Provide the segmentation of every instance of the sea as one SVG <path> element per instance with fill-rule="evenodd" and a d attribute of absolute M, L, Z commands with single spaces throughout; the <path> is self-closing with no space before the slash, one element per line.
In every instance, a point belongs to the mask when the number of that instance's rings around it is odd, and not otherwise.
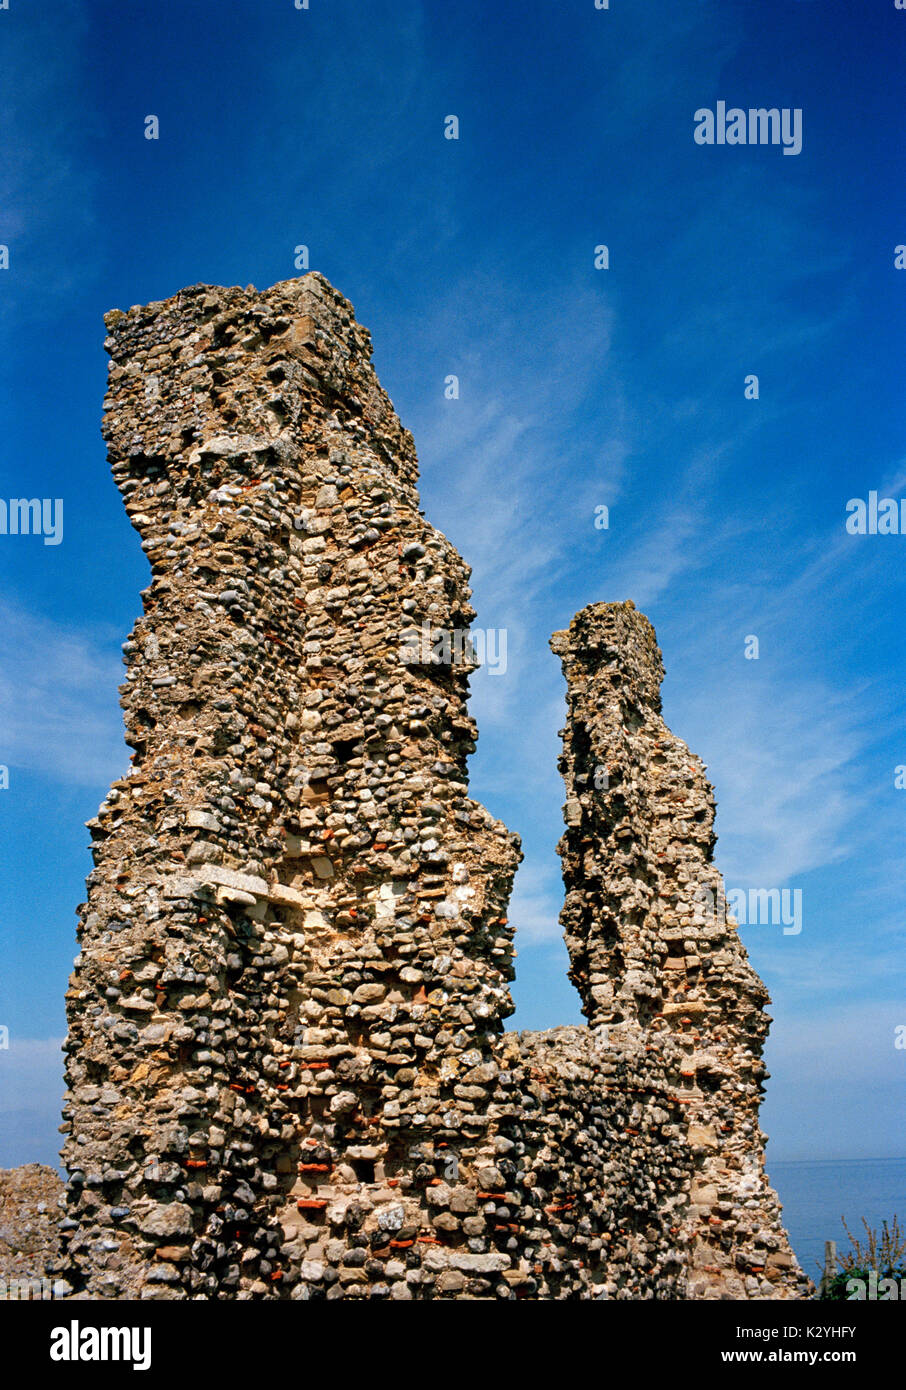
<path fill-rule="evenodd" d="M 770 1179 L 783 1204 L 785 1225 L 795 1252 L 805 1273 L 817 1282 L 823 1270 L 825 1241 L 835 1240 L 840 1255 L 850 1249 L 850 1243 L 841 1220 L 843 1216 L 853 1235 L 864 1238 L 863 1218 L 878 1233 L 884 1220 L 891 1224 L 895 1215 L 899 1217 L 901 1228 L 906 1228 L 906 1158 L 803 1161 L 768 1161 L 767 1166 Z"/>

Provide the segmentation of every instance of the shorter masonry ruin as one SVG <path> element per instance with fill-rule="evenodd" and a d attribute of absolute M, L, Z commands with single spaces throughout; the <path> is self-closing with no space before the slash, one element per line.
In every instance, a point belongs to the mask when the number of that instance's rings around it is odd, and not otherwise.
<path fill-rule="evenodd" d="M 126 645 L 122 704 L 133 764 L 90 824 L 94 857 L 68 1000 L 65 1274 L 77 1297 L 161 1299 L 799 1298 L 807 1292 L 765 1175 L 759 1119 L 766 996 L 730 921 L 702 917 L 697 890 L 717 892 L 711 791 L 700 764 L 660 717 L 661 658 L 650 623 L 630 604 L 592 604 L 551 642 L 567 676 L 568 708 L 561 766 L 566 784 L 563 929 L 588 1026 L 507 1035 L 514 940 L 506 909 L 520 852 L 518 839 L 469 797 L 466 764 L 477 734 L 467 709 L 469 662 L 400 659 L 424 631 L 465 632 L 473 621 L 466 564 L 419 512 L 415 450 L 371 368 L 370 340 L 345 300 L 316 273 L 263 291 L 195 286 L 166 301 L 108 315 L 110 371 L 104 430 L 115 478 L 152 570 L 143 613 Z"/>

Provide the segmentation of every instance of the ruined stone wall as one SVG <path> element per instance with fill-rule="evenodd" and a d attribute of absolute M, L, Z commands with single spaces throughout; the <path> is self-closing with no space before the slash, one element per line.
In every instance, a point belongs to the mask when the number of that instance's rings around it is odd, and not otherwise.
<path fill-rule="evenodd" d="M 796 1278 L 796 1264 L 781 1222 L 779 1203 L 764 1173 L 764 1139 L 757 1121 L 766 1070 L 760 1056 L 768 1032 L 767 992 L 748 960 L 734 921 L 726 916 L 721 876 L 713 862 L 715 806 L 703 764 L 666 726 L 661 716 L 662 659 L 651 623 L 629 603 L 589 605 L 552 642 L 567 678 L 568 717 L 560 766 L 567 786 L 566 832 L 560 844 L 566 893 L 561 919 L 571 960 L 571 974 L 592 1027 L 603 1027 L 611 1038 L 641 1032 L 650 1041 L 671 1038 L 681 1050 L 676 1086 L 694 1165 L 682 1235 L 689 1248 L 688 1297 L 759 1297 Z"/>
<path fill-rule="evenodd" d="M 0 1169 L 0 1301 L 40 1300 L 65 1297 L 72 1291 L 67 1281 L 55 1277 L 59 1259 L 59 1228 L 62 1187 L 59 1175 L 55 1170 L 33 1162 L 13 1169 Z"/>
<path fill-rule="evenodd" d="M 513 953 L 506 907 L 520 853 L 517 838 L 468 797 L 466 762 L 477 734 L 467 711 L 468 662 L 421 659 L 420 629 L 463 633 L 473 618 L 465 563 L 418 511 L 416 455 L 370 365 L 370 340 L 346 301 L 317 274 L 266 291 L 194 287 L 165 302 L 108 315 L 110 371 L 104 430 L 115 478 L 153 571 L 142 615 L 124 649 L 127 673 L 122 700 L 133 765 L 90 824 L 94 856 L 68 1004 L 66 1276 L 79 1298 L 677 1298 L 687 1296 L 702 1221 L 745 1198 L 734 1165 L 755 1163 L 753 1199 L 767 1228 L 714 1259 L 707 1296 L 759 1297 L 794 1291 L 781 1263 L 740 1275 L 736 1251 L 787 1252 L 761 1172 L 755 1107 L 759 1024 L 744 1042 L 746 1019 L 764 996 L 747 966 L 705 990 L 709 1036 L 721 1020 L 729 1039 L 689 1080 L 687 1025 L 670 1022 L 674 988 L 653 1020 L 668 938 L 650 893 L 634 906 L 603 863 L 609 811 L 586 797 L 584 751 L 566 739 L 571 822 L 592 845 L 584 895 L 568 830 L 566 923 L 577 984 L 610 1023 L 604 976 L 647 1006 L 624 1009 L 620 1027 L 505 1036 Z M 639 969 L 653 976 L 642 991 L 606 945 L 608 914 L 627 910 L 642 926 Z M 645 767 L 633 766 L 641 786 L 633 854 L 656 857 L 668 824 L 651 825 Z M 585 632 L 571 629 L 567 673 L 577 721 L 594 678 L 574 680 Z M 729 1198 L 702 1136 L 713 1121 L 734 1123 L 714 1141 L 734 1175 Z M 677 873 L 697 882 L 698 842 L 674 850 Z M 748 1089 L 738 1105 L 717 1073 L 736 1066 Z M 713 1066 L 720 1105 L 696 1099 Z M 626 750 L 638 761 L 653 751 L 639 740 Z"/>
<path fill-rule="evenodd" d="M 468 667 L 406 664 L 400 660 L 400 635 L 421 622 L 462 630 L 471 620 L 466 568 L 451 545 L 418 514 L 415 451 L 370 368 L 370 340 L 340 296 L 315 274 L 267 292 L 194 288 L 163 304 L 108 316 L 111 368 L 104 429 L 114 474 L 153 571 L 141 618 L 124 650 L 129 670 L 122 701 L 134 764 L 91 824 L 95 859 L 70 997 L 69 1063 L 74 1257 L 91 1295 L 120 1296 L 138 1285 L 204 1293 L 277 1292 L 324 1226 L 330 1182 L 394 1185 L 415 1166 L 410 1151 L 424 1134 L 480 1150 L 485 1134 L 491 1043 L 510 1011 L 511 937 L 504 911 L 518 854 L 516 839 L 467 797 L 465 763 L 476 733 L 465 707 Z M 363 1280 L 362 1261 L 347 1261 L 350 1283 Z"/>

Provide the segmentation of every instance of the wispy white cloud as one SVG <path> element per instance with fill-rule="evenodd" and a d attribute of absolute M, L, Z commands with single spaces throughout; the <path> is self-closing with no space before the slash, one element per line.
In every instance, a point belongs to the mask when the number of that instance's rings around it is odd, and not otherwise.
<path fill-rule="evenodd" d="M 62 1039 L 21 1039 L 14 1036 L 9 1041 L 9 1047 L 0 1051 L 0 1166 L 13 1166 L 26 1162 L 43 1162 L 55 1167 L 58 1162 L 60 1112 L 64 1087 Z"/>
<path fill-rule="evenodd" d="M 865 799 L 854 762 L 866 742 L 858 708 L 847 696 L 793 675 L 780 684 L 748 675 L 740 644 L 739 671 L 711 659 L 702 672 L 707 680 L 685 704 L 701 731 L 698 752 L 705 755 L 718 790 L 720 839 L 717 858 L 726 876 L 738 885 L 777 886 L 848 855 L 852 823 Z"/>
<path fill-rule="evenodd" d="M 123 672 L 112 652 L 94 635 L 0 603 L 0 643 L 5 656 L 0 669 L 0 761 L 11 767 L 30 769 L 65 782 L 94 785 L 111 781 L 128 768 L 128 755 L 115 693 Z"/>
<path fill-rule="evenodd" d="M 761 1119 L 767 1131 L 783 1134 L 784 1138 L 771 1153 L 777 1159 L 803 1159 L 819 1154 L 825 1158 L 903 1156 L 903 1146 L 891 1133 L 891 1116 L 901 1114 L 906 1072 L 906 1051 L 895 1049 L 895 1027 L 906 1024 L 906 1002 L 883 994 L 869 1003 L 840 1004 L 798 1019 L 786 1015 L 776 1017 L 765 1055 L 771 1075 Z"/>
<path fill-rule="evenodd" d="M 562 906 L 562 887 L 555 866 L 537 863 L 527 863 L 519 871 L 508 915 L 516 931 L 518 949 L 557 941 L 563 936 L 558 916 Z"/>
<path fill-rule="evenodd" d="M 855 921 L 848 935 L 835 934 L 832 943 L 827 938 L 823 913 L 812 909 L 809 889 L 803 891 L 803 935 L 783 937 L 779 926 L 758 925 L 741 928 L 741 938 L 776 996 L 784 1001 L 785 1016 L 803 1019 L 822 1017 L 846 1001 L 847 1008 L 868 999 L 882 998 L 898 988 L 902 991 L 902 1022 L 906 1023 L 906 971 L 904 967 L 904 932 L 902 919 L 886 919 L 879 913 L 871 913 Z"/>
<path fill-rule="evenodd" d="M 439 375 L 436 405 L 411 419 L 421 459 L 423 503 L 430 520 L 448 535 L 471 566 L 477 626 L 507 629 L 508 665 L 505 677 L 481 673 L 473 680 L 473 712 L 483 727 L 509 725 L 521 743 L 538 707 L 548 709 L 560 696 L 559 671 L 547 648 L 546 613 L 558 575 L 568 566 L 577 531 L 593 534 L 594 506 L 619 496 L 630 447 L 618 373 L 610 367 L 602 399 L 595 405 L 606 424 L 596 439 L 594 479 L 569 457 L 569 441 L 610 351 L 613 315 L 604 296 L 579 286 L 550 285 L 530 302 L 509 300 L 491 275 L 477 271 L 468 285 L 457 285 L 421 329 L 420 354 L 442 363 L 447 352 L 450 371 L 460 376 L 461 399 L 443 400 Z M 569 293 L 580 328 L 563 345 L 556 308 Z M 463 316 L 459 304 L 480 305 L 480 313 Z"/>
<path fill-rule="evenodd" d="M 14 20 L 4 26 L 3 48 L 5 77 L 0 98 L 0 111 L 4 156 L 0 170 L 0 240 L 10 246 L 10 286 L 44 304 L 48 295 L 62 295 L 82 287 L 100 258 L 96 240 L 95 172 L 86 154 L 85 140 L 98 135 L 97 117 L 75 97 L 90 19 L 76 0 L 64 0 L 53 7 L 22 7 Z M 22 298 L 18 307 L 23 314 L 34 310 Z M 73 119 L 73 109 L 79 108 L 79 120 Z M 21 334 L 22 318 L 15 325 Z"/>
<path fill-rule="evenodd" d="M 607 570 L 608 585 L 614 599 L 632 599 L 636 606 L 644 610 L 657 601 L 681 575 L 686 576 L 702 564 L 701 551 L 698 544 L 703 524 L 690 510 L 685 503 L 666 510 L 656 526 L 634 536 L 616 555 Z"/>

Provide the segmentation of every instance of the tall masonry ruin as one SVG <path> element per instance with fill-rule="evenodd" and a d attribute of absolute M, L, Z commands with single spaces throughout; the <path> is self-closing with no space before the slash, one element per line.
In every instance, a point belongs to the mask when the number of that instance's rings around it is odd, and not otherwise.
<path fill-rule="evenodd" d="M 115 478 L 153 572 L 142 615 L 126 645 L 122 704 L 133 764 L 90 823 L 94 860 L 68 999 L 65 1272 L 77 1298 L 189 1299 L 796 1298 L 808 1293 L 765 1175 L 759 1119 L 766 996 L 734 928 L 708 901 L 723 902 L 712 858 L 714 805 L 703 768 L 660 719 L 661 660 L 651 625 L 631 604 L 593 604 L 552 640 L 569 687 L 562 770 L 567 784 L 563 927 L 588 1026 L 508 1035 L 514 941 L 506 909 L 520 852 L 518 838 L 469 797 L 466 764 L 477 734 L 467 710 L 469 662 L 420 659 L 420 631 L 466 632 L 472 619 L 467 566 L 419 511 L 416 454 L 370 364 L 370 338 L 343 297 L 313 273 L 264 291 L 195 286 L 166 301 L 107 315 L 110 373 L 104 431 Z"/>

